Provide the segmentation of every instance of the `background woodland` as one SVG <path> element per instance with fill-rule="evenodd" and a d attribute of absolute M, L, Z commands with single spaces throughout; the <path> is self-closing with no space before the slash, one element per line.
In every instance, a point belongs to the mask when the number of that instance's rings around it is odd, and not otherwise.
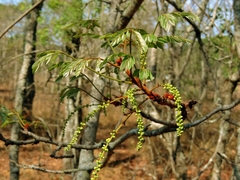
<path fill-rule="evenodd" d="M 119 127 L 115 139 L 110 142 L 108 152 L 98 175 L 100 179 L 212 179 L 240 179 L 240 128 L 239 117 L 240 89 L 239 85 L 240 77 L 240 0 L 215 1 L 205 0 L 196 1 L 192 0 L 93 0 L 89 1 L 75 0 L 31 0 L 7 2 L 0 1 L 0 117 L 1 122 L 0 135 L 0 163 L 5 165 L 0 169 L 1 179 L 40 179 L 44 177 L 50 179 L 90 179 L 100 153 L 111 133 Z M 135 96 L 142 114 L 144 125 L 144 140 L 141 150 L 137 150 L 139 140 L 136 128 L 141 128 L 137 122 L 138 114 L 128 116 L 131 107 L 123 112 L 122 101 L 115 101 L 126 93 L 131 87 L 124 82 L 133 81 L 125 69 L 118 68 L 118 57 L 128 53 L 137 58 L 135 65 L 129 63 L 126 67 L 134 68 L 141 65 L 142 46 L 140 40 L 122 39 L 113 47 L 119 54 L 114 54 L 108 44 L 114 42 L 123 31 L 135 32 L 137 38 L 138 32 L 144 37 L 149 49 L 146 52 L 146 70 L 144 84 L 158 94 L 167 102 L 165 105 L 153 100 L 148 95 L 146 102 L 141 93 L 136 92 Z M 165 84 L 171 84 L 179 90 L 183 102 L 186 106 L 185 130 L 181 136 L 177 136 L 176 131 L 175 110 L 168 104 L 175 103 L 163 86 Z M 173 12 L 190 12 L 196 15 L 196 19 L 178 15 L 178 22 L 169 20 L 165 24 L 158 18 Z M 80 124 L 87 118 L 86 127 L 77 137 L 76 142 L 68 152 L 63 149 L 71 142 Z M 90 117 L 90 113 L 108 100 L 114 102 Z M 79 74 L 76 67 L 66 64 L 75 60 L 85 63 Z M 34 74 L 32 64 L 45 60 Z M 100 71 L 97 64 L 99 59 L 108 61 Z M 54 59 L 57 64 L 46 64 L 47 57 L 51 63 Z M 18 19 L 13 28 L 9 26 Z M 193 107 L 189 102 L 197 102 Z M 149 71 L 154 78 L 150 78 Z M 105 39 L 110 41 L 104 44 Z"/>

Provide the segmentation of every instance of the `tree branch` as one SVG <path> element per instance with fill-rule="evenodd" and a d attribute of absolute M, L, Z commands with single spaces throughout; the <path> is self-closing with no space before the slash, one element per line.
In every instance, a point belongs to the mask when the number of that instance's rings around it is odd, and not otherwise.
<path fill-rule="evenodd" d="M 229 110 L 233 108 L 239 104 L 240 104 L 240 99 L 235 100 L 233 103 L 232 103 L 228 105 L 221 106 L 217 108 L 202 118 L 194 122 L 187 124 L 184 126 L 186 129 L 196 126 L 201 123 L 208 119 L 215 114 L 221 111 L 224 111 Z"/>
<path fill-rule="evenodd" d="M 133 16 L 139 8 L 143 2 L 145 0 L 132 0 L 128 5 L 126 9 L 122 12 L 119 22 L 118 21 L 116 28 L 115 26 L 115 31 L 117 31 L 126 27 L 130 21 L 133 17 Z"/>
<path fill-rule="evenodd" d="M 44 0 L 41 0 L 35 4 L 28 10 L 17 19 L 9 26 L 4 30 L 0 36 L 0 40 L 11 28 L 21 20 L 27 15 L 35 8 L 40 4 L 44 2 Z"/>
<path fill-rule="evenodd" d="M 15 141 L 7 139 L 0 133 L 0 140 L 1 140 L 6 143 L 5 144 L 6 146 L 11 145 L 19 145 L 17 146 L 31 144 L 36 144 L 40 142 L 44 142 L 45 143 L 54 145 L 63 147 L 67 147 L 68 143 L 62 143 L 57 141 L 53 141 L 48 138 L 42 137 L 35 134 L 31 132 L 27 131 L 20 131 L 24 134 L 34 138 L 35 139 L 24 141 Z M 78 144 L 72 145 L 72 148 L 79 149 L 86 149 L 88 150 L 101 148 L 103 144 L 103 141 L 99 142 L 94 145 L 90 146 Z"/>
<path fill-rule="evenodd" d="M 144 112 L 141 112 L 142 117 L 146 118 L 147 119 L 156 123 L 162 124 L 168 126 L 172 126 L 176 127 L 176 123 L 169 122 L 162 120 L 157 119 L 148 114 Z"/>
<path fill-rule="evenodd" d="M 23 141 L 16 141 L 8 139 L 6 139 L 0 132 L 0 140 L 4 142 L 6 146 L 11 145 L 16 145 L 20 146 L 21 145 L 34 144 L 38 144 L 39 142 L 39 141 L 35 139 Z"/>
<path fill-rule="evenodd" d="M 83 171 L 88 171 L 93 169 L 96 164 L 95 163 L 85 164 L 84 163 L 83 167 L 76 169 L 60 170 L 52 170 L 43 168 L 39 166 L 33 165 L 31 165 L 19 164 L 14 161 L 10 161 L 16 164 L 16 166 L 26 169 L 31 169 L 36 170 L 47 173 L 62 174 L 70 174 L 74 172 Z"/>

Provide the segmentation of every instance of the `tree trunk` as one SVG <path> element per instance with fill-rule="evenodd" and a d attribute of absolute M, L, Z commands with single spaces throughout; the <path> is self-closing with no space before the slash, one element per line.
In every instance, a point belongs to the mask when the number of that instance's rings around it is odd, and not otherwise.
<path fill-rule="evenodd" d="M 122 13 L 117 23 L 116 22 L 118 16 L 120 12 L 118 11 L 118 7 L 121 1 L 122 0 L 112 0 L 110 6 L 108 18 L 108 22 L 106 26 L 105 32 L 108 33 L 114 32 L 122 29 L 125 28 L 132 18 L 135 13 L 139 8 L 143 1 L 144 0 L 132 0 L 128 6 Z M 99 116 L 99 112 L 98 111 L 86 124 L 86 126 L 83 133 L 82 140 L 82 144 L 85 145 L 93 145 L 95 142 L 98 125 Z M 96 98 L 90 98 L 90 104 L 96 104 L 100 103 L 95 99 L 102 99 L 101 94 L 94 88 L 96 87 L 101 92 L 103 92 L 104 88 L 104 83 L 103 79 L 96 74 L 94 74 L 93 81 L 95 87 L 92 87 L 91 94 L 91 95 Z M 91 150 L 86 150 L 82 149 L 80 153 L 79 168 L 87 163 L 90 163 L 94 161 L 93 151 Z M 81 180 L 89 180 L 90 178 L 91 172 L 87 171 L 81 171 L 76 174 L 76 179 Z M 106 49 L 101 49 L 99 55 L 100 58 L 104 58 L 109 55 L 111 51 L 109 49 L 105 50 Z M 88 112 L 89 113 L 93 111 L 96 107 L 97 106 L 90 106 Z"/>
<path fill-rule="evenodd" d="M 82 119 L 82 109 L 78 109 L 70 119 L 65 129 L 65 135 L 63 138 L 63 142 L 70 142 L 71 138 L 73 137 L 74 133 Z M 64 155 L 74 155 L 74 158 L 65 158 L 63 159 L 64 169 L 70 169 L 77 168 L 78 164 L 79 156 L 79 150 L 76 149 L 72 149 L 68 151 L 64 151 Z M 66 46 L 67 53 L 76 58 L 80 47 L 80 39 L 79 37 L 75 38 L 73 37 L 77 34 L 73 33 L 75 32 L 69 31 L 68 35 L 72 42 L 72 46 Z M 81 105 L 81 96 L 80 92 L 79 92 L 76 98 L 72 98 L 66 99 L 66 103 L 65 107 L 66 111 L 66 118 L 70 114 L 75 111 L 77 107 Z M 70 79 L 73 77 L 69 76 L 67 80 L 66 86 L 76 87 L 80 87 L 81 85 L 81 77 L 77 80 L 71 82 Z"/>
<path fill-rule="evenodd" d="M 37 19 L 40 15 L 41 7 L 42 9 L 43 2 L 38 6 L 28 15 L 26 23 L 24 54 L 23 61 L 17 84 L 14 104 L 14 108 L 20 113 L 26 117 L 27 119 L 31 117 L 32 108 L 32 104 L 35 93 L 33 73 L 31 67 L 35 60 L 35 53 L 30 53 L 36 50 L 36 39 L 37 23 Z M 18 163 L 18 156 L 19 146 L 12 145 L 9 150 L 10 166 L 10 179 L 15 180 L 19 179 L 19 169 L 14 162 Z M 11 132 L 11 140 L 18 140 L 19 138 L 20 127 L 18 123 L 14 123 L 12 127 Z M 32 4 L 34 4 L 38 1 L 32 0 Z"/>
<path fill-rule="evenodd" d="M 233 6 L 234 12 L 234 28 L 235 32 L 234 34 L 235 42 L 237 50 L 238 56 L 240 59 L 240 0 L 234 0 Z M 233 175 L 233 179 L 237 180 L 240 179 L 240 129 L 238 126 L 237 131 L 237 143 L 236 152 L 235 163 L 233 167 L 234 171 Z M 240 69 L 238 66 L 238 72 L 235 73 L 233 77 L 232 75 L 232 80 L 236 80 L 234 81 L 237 86 L 237 82 L 239 82 L 240 80 Z"/>

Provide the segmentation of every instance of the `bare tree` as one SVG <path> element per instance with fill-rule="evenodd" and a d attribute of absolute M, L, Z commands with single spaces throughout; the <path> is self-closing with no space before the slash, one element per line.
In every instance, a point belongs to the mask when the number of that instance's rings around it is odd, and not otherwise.
<path fill-rule="evenodd" d="M 20 113 L 24 115 L 30 115 L 31 118 L 32 103 L 35 93 L 33 73 L 31 68 L 35 60 L 35 53 L 31 53 L 36 49 L 36 39 L 37 23 L 37 19 L 40 15 L 41 9 L 43 4 L 43 0 L 36 8 L 32 10 L 28 17 L 26 23 L 24 52 L 26 55 L 24 56 L 22 66 L 19 75 L 16 91 L 14 105 L 15 109 Z M 18 162 L 18 156 L 19 146 L 11 146 L 9 151 L 10 165 L 10 179 L 15 180 L 19 179 L 19 169 L 14 162 Z M 15 140 L 19 140 L 20 124 L 15 122 L 11 130 L 11 138 Z M 36 0 L 32 0 L 32 4 L 36 4 Z"/>
<path fill-rule="evenodd" d="M 236 47 L 238 56 L 239 59 L 240 57 L 240 2 L 239 0 L 235 0 L 233 1 L 234 19 L 234 38 L 236 43 Z M 236 179 L 240 179 L 240 128 L 238 125 L 237 132 L 237 143 L 236 152 L 235 163 L 233 166 L 233 179 L 238 180 Z M 238 64 L 237 71 L 231 74 L 229 78 L 230 88 L 229 93 L 233 92 L 240 81 L 240 64 Z M 229 94 L 230 97 L 228 97 L 230 100 L 232 94 Z"/>

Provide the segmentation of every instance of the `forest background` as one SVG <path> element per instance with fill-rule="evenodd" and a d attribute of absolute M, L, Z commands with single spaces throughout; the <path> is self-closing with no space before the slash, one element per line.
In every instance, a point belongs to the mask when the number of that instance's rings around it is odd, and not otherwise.
<path fill-rule="evenodd" d="M 0 60 L 0 110 L 1 126 L 0 157 L 2 179 L 40 179 L 44 177 L 50 179 L 90 179 L 93 169 L 107 138 L 112 137 L 110 133 L 117 129 L 116 139 L 112 143 L 99 173 L 99 179 L 240 179 L 240 132 L 239 113 L 240 93 L 238 84 L 240 79 L 240 1 L 180 0 L 144 0 L 125 1 L 105 0 L 80 1 L 75 0 L 59 1 L 60 0 L 32 1 L 23 1 L 0 1 Z M 142 114 L 145 134 L 142 148 L 138 151 L 139 136 L 136 130 L 139 126 L 137 111 L 130 106 L 127 112 L 122 110 L 123 102 L 119 100 L 132 88 L 124 83 L 131 81 L 138 89 L 135 95 Z M 171 105 L 177 102 L 163 86 L 168 83 L 177 88 L 186 107 L 185 129 L 181 136 L 176 136 L 175 112 Z M 125 70 L 141 65 L 141 54 L 144 49 L 144 43 L 147 47 L 146 58 L 146 74 L 137 73 L 145 86 L 157 93 L 165 103 L 153 102 L 146 90 L 142 94 L 137 92 L 142 90 Z M 96 107 L 88 104 L 101 104 L 108 99 L 112 102 L 108 107 L 101 108 L 101 112 L 88 119 L 97 129 L 94 133 L 90 130 L 79 133 L 81 137 L 77 137 L 77 145 L 67 152 L 63 150 L 71 141 L 76 129 Z M 184 11 L 194 13 L 196 17 L 181 13 L 170 16 L 165 14 Z M 67 66 L 75 60 L 84 63 L 85 71 L 82 66 Z M 33 75 L 32 65 L 43 60 L 42 64 L 37 70 Z M 119 56 L 126 57 L 128 64 L 120 68 L 124 61 L 118 62 Z M 111 46 L 119 53 L 113 53 L 107 48 L 114 40 L 118 42 Z M 96 70 L 100 60 L 105 60 L 101 70 Z M 133 58 L 124 54 L 132 54 L 136 61 L 135 65 L 129 59 Z M 12 27 L 8 27 L 21 16 L 21 20 Z M 137 36 L 132 39 L 127 32 L 133 32 Z M 48 64 L 44 62 L 54 60 L 58 63 Z M 28 9 L 32 9 L 27 15 L 22 16 Z M 102 44 L 107 39 L 109 43 Z M 118 74 L 118 68 L 123 72 Z M 76 73 L 80 68 L 82 73 Z M 7 27 L 6 34 L 2 34 Z M 36 4 L 36 8 L 31 8 Z M 65 134 L 62 138 L 63 130 Z"/>

